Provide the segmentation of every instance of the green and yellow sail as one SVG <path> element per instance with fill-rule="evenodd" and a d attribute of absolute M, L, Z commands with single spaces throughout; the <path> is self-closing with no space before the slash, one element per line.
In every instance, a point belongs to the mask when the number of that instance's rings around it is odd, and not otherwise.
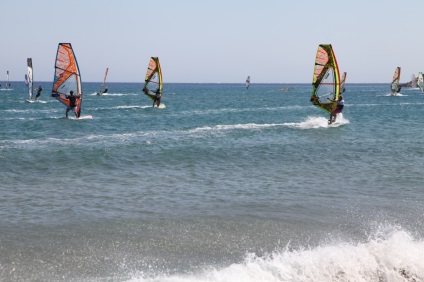
<path fill-rule="evenodd" d="M 155 95 L 151 93 L 155 93 L 158 90 L 162 93 L 163 84 L 162 79 L 162 73 L 158 57 L 151 57 L 147 69 L 143 91 L 147 96 L 153 100 L 155 100 Z"/>
<path fill-rule="evenodd" d="M 312 83 L 313 89 L 311 99 L 312 104 L 328 113 L 334 112 L 338 102 L 333 102 L 327 99 L 328 98 L 334 101 L 338 100 L 340 93 L 340 76 L 337 61 L 333 50 L 331 44 L 321 44 L 318 48 L 315 61 L 313 79 Z"/>

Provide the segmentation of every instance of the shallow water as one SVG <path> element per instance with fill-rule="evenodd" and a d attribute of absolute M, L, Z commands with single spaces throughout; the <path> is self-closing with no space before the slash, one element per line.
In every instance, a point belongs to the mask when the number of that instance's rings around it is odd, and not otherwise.
<path fill-rule="evenodd" d="M 34 280 L 45 281 L 297 281 L 401 281 L 424 280 L 423 204 L 424 96 L 416 89 L 402 89 L 401 96 L 389 96 L 389 86 L 385 84 L 348 84 L 344 97 L 346 106 L 336 125 L 328 126 L 326 114 L 309 103 L 312 86 L 308 84 L 252 84 L 248 91 L 240 84 L 166 84 L 163 97 L 164 109 L 151 108 L 151 101 L 141 93 L 142 84 L 109 83 L 109 94 L 101 96 L 95 94 L 100 84 L 83 83 L 84 98 L 81 116 L 93 116 L 86 119 L 65 119 L 65 107 L 49 96 L 50 83 L 43 83 L 42 103 L 26 103 L 27 91 L 24 84 L 15 84 L 14 91 L 0 91 L 0 117 L 2 128 L 0 135 L 0 277 L 10 281 Z M 291 88 L 287 93 L 277 90 L 285 87 Z"/>

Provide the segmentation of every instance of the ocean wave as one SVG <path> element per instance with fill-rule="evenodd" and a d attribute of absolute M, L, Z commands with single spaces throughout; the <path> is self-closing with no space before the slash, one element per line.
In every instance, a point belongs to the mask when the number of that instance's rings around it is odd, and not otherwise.
<path fill-rule="evenodd" d="M 145 277 L 142 272 L 128 281 L 135 282 L 176 281 L 185 282 L 198 281 L 209 282 L 242 281 L 246 282 L 255 281 L 424 281 L 424 241 L 415 239 L 406 231 L 397 229 L 388 231 L 381 230 L 366 242 L 354 243 L 345 242 L 326 245 L 308 249 L 290 250 L 288 246 L 283 250 L 274 252 L 262 257 L 253 253 L 247 254 L 243 261 L 220 269 L 212 268 L 203 270 L 198 273 L 169 275 L 159 275 L 155 277 Z"/>

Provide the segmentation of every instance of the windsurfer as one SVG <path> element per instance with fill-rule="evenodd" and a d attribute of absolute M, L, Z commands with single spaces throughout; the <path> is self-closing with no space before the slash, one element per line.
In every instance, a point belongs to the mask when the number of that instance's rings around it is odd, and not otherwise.
<path fill-rule="evenodd" d="M 66 114 L 66 118 L 68 118 L 68 112 L 71 111 L 71 110 L 75 112 L 75 115 L 78 119 L 77 111 L 76 113 L 75 107 L 76 109 L 76 104 L 77 98 L 79 98 L 82 96 L 78 95 L 74 95 L 74 92 L 71 90 L 69 95 L 66 95 L 66 97 L 69 101 L 69 106 L 67 107 Z"/>
<path fill-rule="evenodd" d="M 148 89 L 145 87 L 144 89 L 143 87 L 143 92 L 147 95 L 151 97 L 153 100 L 153 108 L 156 104 L 158 108 L 161 102 L 162 94 L 159 88 L 154 91 L 152 91 Z M 154 94 L 150 94 L 149 91 L 153 93 Z"/>
<path fill-rule="evenodd" d="M 108 92 L 108 87 L 105 87 L 104 91 L 103 89 L 103 94 Z"/>
<path fill-rule="evenodd" d="M 159 107 L 161 100 L 162 95 L 159 88 L 153 93 L 155 93 L 155 97 L 153 103 L 153 108 L 156 103 L 157 107 Z"/>
<path fill-rule="evenodd" d="M 328 100 L 333 101 L 331 102 L 337 102 L 337 105 L 335 109 L 330 115 L 330 117 L 329 124 L 333 124 L 331 123 L 336 122 L 337 114 L 341 113 L 344 107 L 344 100 L 342 96 L 343 95 L 340 95 L 337 101 L 336 101 L 332 99 L 328 98 Z"/>
<path fill-rule="evenodd" d="M 37 93 L 35 97 L 35 101 L 38 101 L 38 99 L 40 96 L 43 89 L 42 90 L 41 84 L 38 88 L 34 88 L 34 90 L 37 90 Z"/>

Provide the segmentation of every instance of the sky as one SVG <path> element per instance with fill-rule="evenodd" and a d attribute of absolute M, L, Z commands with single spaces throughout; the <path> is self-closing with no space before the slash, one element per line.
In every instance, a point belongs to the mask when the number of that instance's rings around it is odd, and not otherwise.
<path fill-rule="evenodd" d="M 160 57 L 164 83 L 243 83 L 249 74 L 253 83 L 311 83 L 316 52 L 319 44 L 332 44 L 341 72 L 347 71 L 347 83 L 389 83 L 397 66 L 402 67 L 401 82 L 410 81 L 412 75 L 424 70 L 424 38 L 422 30 L 422 9 L 419 1 L 369 0 L 196 0 L 77 0 L 69 1 L 47 0 L 2 0 L 0 23 L 2 34 L 0 45 L 0 83 L 6 79 L 6 71 L 10 70 L 10 81 L 22 81 L 26 72 L 26 58 L 33 58 L 34 81 L 52 81 L 57 47 L 59 42 L 68 42 L 72 44 L 79 66 L 83 82 L 99 82 L 103 80 L 105 69 L 109 68 L 108 82 L 143 82 L 150 56 Z"/>

